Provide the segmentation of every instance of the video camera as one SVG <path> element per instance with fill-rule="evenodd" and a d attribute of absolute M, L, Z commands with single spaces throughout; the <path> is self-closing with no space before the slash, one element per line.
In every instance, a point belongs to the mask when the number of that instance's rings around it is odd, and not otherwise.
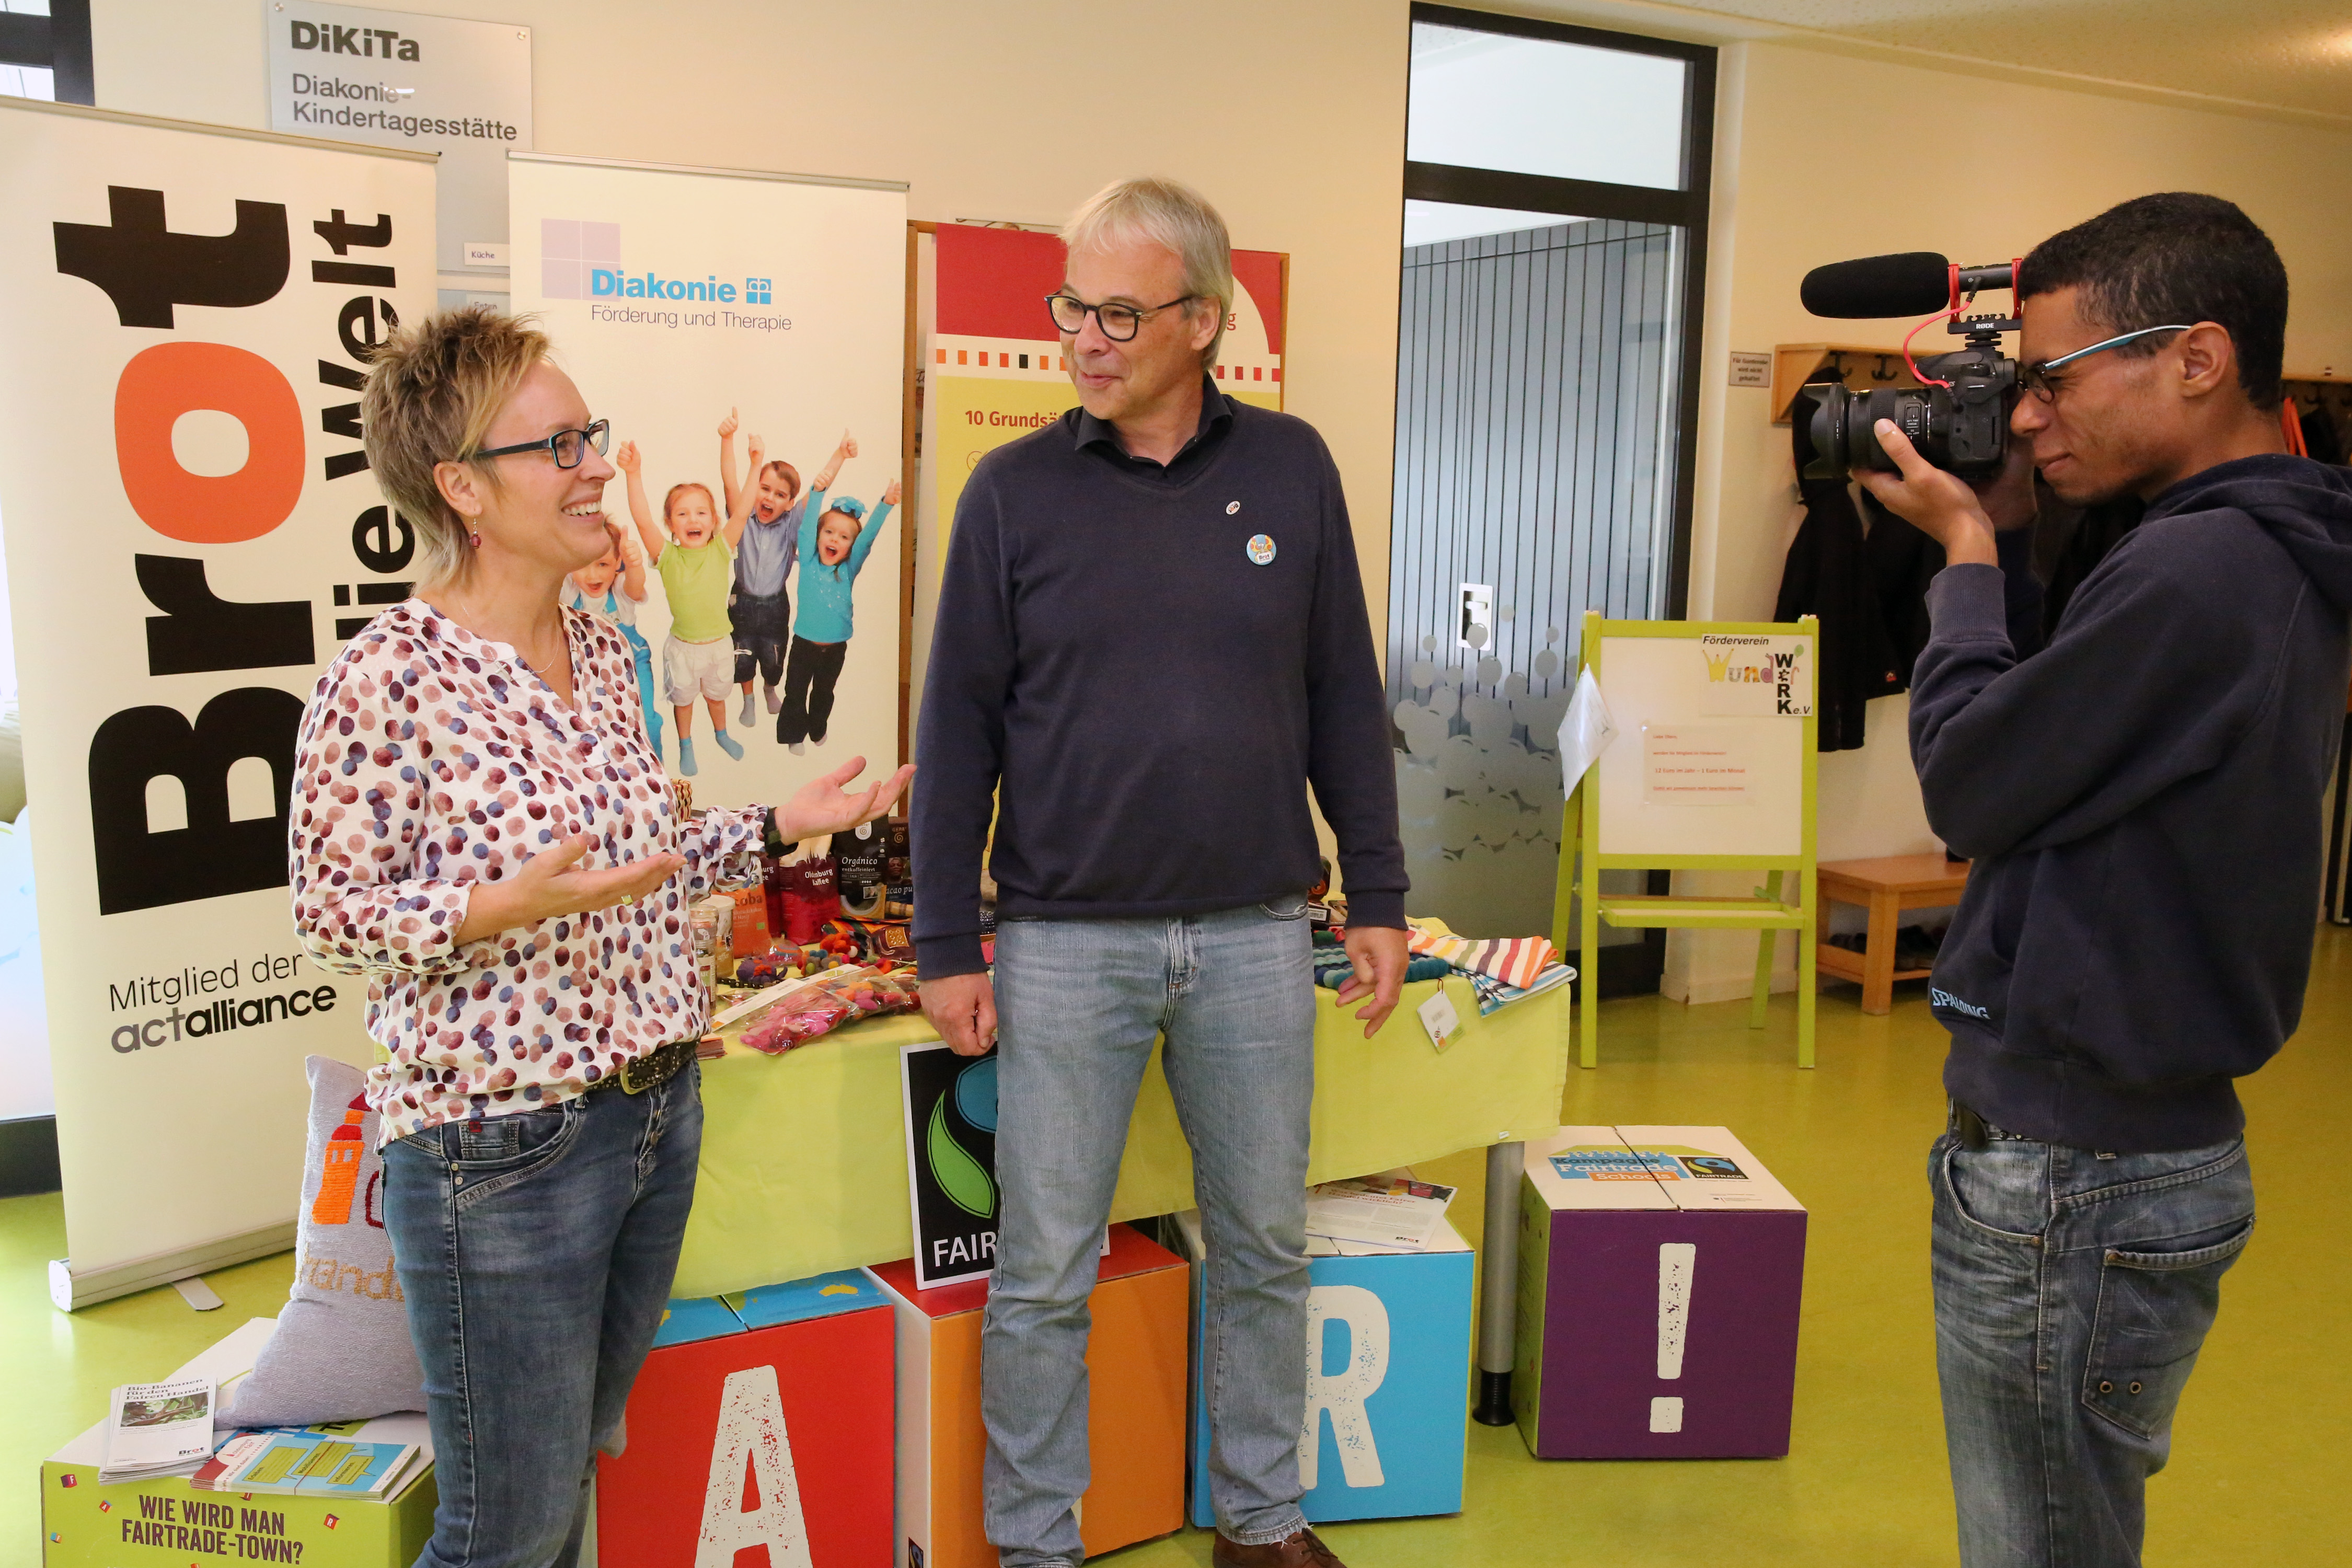
<path fill-rule="evenodd" d="M 1958 474 L 1981 477 L 2000 470 L 2005 458 L 2009 419 L 2017 389 L 2018 362 L 2000 353 L 2000 334 L 2021 329 L 2018 317 L 1962 314 L 1982 289 L 2013 289 L 2016 263 L 1959 268 L 1937 253 L 1911 252 L 1851 260 L 1816 268 L 1803 279 L 1800 299 L 1811 314 L 1844 320 L 1946 314 L 1948 332 L 1964 337 L 1963 347 L 1912 364 L 1923 385 L 1855 392 L 1835 383 L 1808 383 L 1791 405 L 1797 464 L 1801 479 L 1842 479 L 1853 469 L 1897 471 L 1874 433 L 1876 420 L 1892 419 L 1930 464 Z"/>

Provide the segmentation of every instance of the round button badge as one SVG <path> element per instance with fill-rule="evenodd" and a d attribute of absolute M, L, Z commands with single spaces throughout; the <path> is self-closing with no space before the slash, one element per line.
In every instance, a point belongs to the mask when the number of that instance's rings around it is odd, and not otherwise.
<path fill-rule="evenodd" d="M 1249 542 L 1246 548 L 1248 556 L 1252 563 L 1260 566 L 1267 565 L 1275 560 L 1276 552 L 1275 542 L 1266 534 L 1261 533 L 1254 536 Z"/>

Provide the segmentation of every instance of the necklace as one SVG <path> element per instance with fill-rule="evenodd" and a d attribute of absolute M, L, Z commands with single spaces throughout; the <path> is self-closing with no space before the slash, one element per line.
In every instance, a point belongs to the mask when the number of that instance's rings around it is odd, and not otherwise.
<path fill-rule="evenodd" d="M 568 633 L 563 626 L 559 608 L 558 630 L 559 639 L 557 649 L 535 663 L 525 655 L 521 645 L 518 642 L 507 645 L 514 648 L 517 662 L 536 678 L 545 679 L 545 670 L 551 666 L 558 654 L 568 648 Z M 469 623 L 479 619 L 469 601 L 461 607 L 466 611 L 465 620 Z"/>

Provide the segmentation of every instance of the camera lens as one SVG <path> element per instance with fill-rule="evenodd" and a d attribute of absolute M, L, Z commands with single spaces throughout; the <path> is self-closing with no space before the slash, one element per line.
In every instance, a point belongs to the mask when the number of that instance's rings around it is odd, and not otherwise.
<path fill-rule="evenodd" d="M 1836 382 L 1810 383 L 1801 388 L 1790 410 L 1797 471 L 1804 479 L 1839 479 L 1857 470 L 1898 471 L 1877 440 L 1875 425 L 1882 419 L 1893 422 L 1932 466 L 1964 474 L 1991 472 L 2002 463 L 2009 408 L 2014 395 L 2015 363 L 1990 353 L 1965 350 L 1926 362 L 1926 374 L 1952 382 L 1951 386 L 1878 387 L 1853 393 Z"/>

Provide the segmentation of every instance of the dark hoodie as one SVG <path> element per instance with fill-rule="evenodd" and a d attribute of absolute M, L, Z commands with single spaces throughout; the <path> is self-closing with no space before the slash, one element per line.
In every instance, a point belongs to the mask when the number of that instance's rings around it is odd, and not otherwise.
<path fill-rule="evenodd" d="M 1949 1093 L 1998 1127 L 2053 1142 L 2118 1153 L 2190 1149 L 2227 1140 L 2244 1124 L 2232 1080 L 2261 1067 L 2297 1027 L 2320 894 L 2320 806 L 2345 715 L 2352 583 L 2352 474 L 2299 458 L 2263 455 L 2218 465 L 2171 486 L 2078 590 L 2044 652 L 2019 663 L 2005 625 L 2002 574 L 1981 563 L 1948 567 L 1929 589 L 1933 635 L 1913 676 L 1911 738 L 1929 821 L 1954 854 L 1977 862 L 1933 975 L 1932 1004 L 1954 1038 L 1944 1078 Z"/>

